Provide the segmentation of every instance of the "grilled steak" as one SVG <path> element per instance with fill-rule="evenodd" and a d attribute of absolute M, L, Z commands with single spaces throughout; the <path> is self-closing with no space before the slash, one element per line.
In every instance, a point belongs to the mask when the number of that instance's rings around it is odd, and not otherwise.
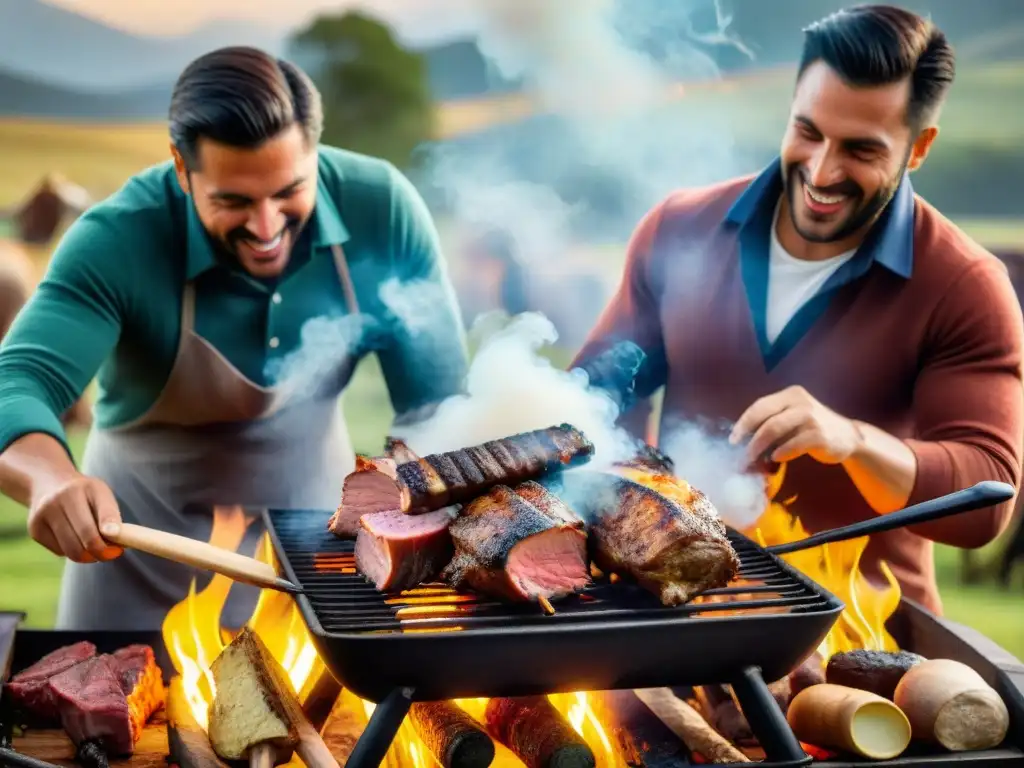
<path fill-rule="evenodd" d="M 664 605 L 681 605 L 705 590 L 726 585 L 738 572 L 739 558 L 726 537 L 726 529 L 706 495 L 681 482 L 666 482 L 665 495 L 629 479 L 611 474 L 584 471 L 565 474 L 559 483 L 569 498 L 585 500 L 588 505 L 584 511 L 590 521 L 589 542 L 593 561 L 601 571 L 635 579 L 643 587 L 656 594 Z"/>
<path fill-rule="evenodd" d="M 654 447 L 644 443 L 639 449 L 636 455 L 627 461 L 619 463 L 619 467 L 630 468 L 656 475 L 671 476 L 675 475 L 675 465 L 671 458 Z"/>
<path fill-rule="evenodd" d="M 26 713 L 42 721 L 55 722 L 59 720 L 59 713 L 48 683 L 49 679 L 76 665 L 96 656 L 97 649 L 91 642 L 83 641 L 59 649 L 48 654 L 31 666 L 15 675 L 4 687 L 5 694 Z"/>
<path fill-rule="evenodd" d="M 409 447 L 403 439 L 388 436 L 385 441 L 385 456 L 393 459 L 397 464 L 401 464 L 413 461 L 417 461 L 420 457 L 414 452 Z"/>
<path fill-rule="evenodd" d="M 355 524 L 363 514 L 392 510 L 418 514 L 469 501 L 500 484 L 509 485 L 536 478 L 548 472 L 581 464 L 589 460 L 595 448 L 580 431 L 564 423 L 560 426 L 516 435 L 469 448 L 428 456 L 401 464 L 390 458 L 360 459 L 354 472 L 345 479 L 341 505 L 328 527 L 339 537 L 356 533 Z"/>
<path fill-rule="evenodd" d="M 586 556 L 586 533 L 582 524 L 562 502 L 536 483 L 526 482 L 514 490 L 501 484 L 465 507 L 461 516 L 448 527 L 455 547 L 455 556 L 440 576 L 456 589 L 466 588 L 512 601 L 544 600 L 566 596 L 582 590 L 590 580 Z"/>
<path fill-rule="evenodd" d="M 395 592 L 410 589 L 423 582 L 435 580 L 453 556 L 453 545 L 448 529 L 456 514 L 456 509 L 446 508 L 434 512 L 413 516 L 394 510 L 369 514 L 362 517 L 355 547 L 356 564 L 361 573 L 374 582 L 377 590 Z"/>

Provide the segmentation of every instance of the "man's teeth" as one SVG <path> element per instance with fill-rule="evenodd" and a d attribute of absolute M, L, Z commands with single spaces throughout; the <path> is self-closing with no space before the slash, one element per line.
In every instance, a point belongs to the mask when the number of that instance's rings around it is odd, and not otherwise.
<path fill-rule="evenodd" d="M 811 187 L 807 186 L 805 187 L 811 199 L 821 204 L 827 205 L 839 203 L 844 199 L 844 195 L 826 195 L 819 192 L 815 192 Z"/>
<path fill-rule="evenodd" d="M 254 250 L 262 252 L 268 252 L 276 248 L 281 242 L 284 233 L 280 234 L 271 241 L 267 242 L 263 242 L 251 241 L 250 244 Z"/>

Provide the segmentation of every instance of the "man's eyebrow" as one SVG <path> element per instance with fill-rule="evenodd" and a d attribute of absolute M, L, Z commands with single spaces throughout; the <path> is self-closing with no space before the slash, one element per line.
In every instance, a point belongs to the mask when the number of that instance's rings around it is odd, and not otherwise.
<path fill-rule="evenodd" d="M 868 136 L 863 137 L 851 137 L 842 139 L 841 142 L 846 149 L 861 150 L 871 149 L 880 150 L 885 150 L 889 149 L 889 144 L 883 140 L 876 137 Z M 819 135 L 823 134 L 810 118 L 798 115 L 793 120 Z"/>
<path fill-rule="evenodd" d="M 242 203 L 248 203 L 252 202 L 252 198 L 242 194 L 228 191 L 215 191 L 209 196 L 214 199 L 231 202 Z M 307 181 L 305 177 L 300 177 L 281 189 L 274 193 L 271 197 L 280 197 L 285 196 Z"/>

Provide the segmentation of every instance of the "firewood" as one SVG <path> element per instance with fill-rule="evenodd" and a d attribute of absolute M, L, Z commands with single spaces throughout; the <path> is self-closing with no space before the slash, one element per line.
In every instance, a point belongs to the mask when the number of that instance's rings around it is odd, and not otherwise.
<path fill-rule="evenodd" d="M 174 762 L 183 768 L 228 768 L 227 764 L 220 759 L 214 751 L 204 728 L 195 720 L 184 691 L 181 678 L 177 676 L 171 679 L 167 692 L 166 702 L 168 750 Z"/>
<path fill-rule="evenodd" d="M 351 694 L 344 690 L 337 698 L 321 730 L 321 736 L 338 765 L 345 765 L 354 749 L 366 726 L 367 719 L 364 713 L 356 709 L 360 702 Z"/>
<path fill-rule="evenodd" d="M 214 701 L 210 709 L 209 738 L 217 754 L 227 760 L 249 759 L 254 766 L 258 764 L 264 768 L 272 754 L 275 762 L 285 762 L 295 750 L 308 768 L 337 768 L 337 764 L 319 735 L 306 718 L 293 688 L 284 669 L 272 655 L 256 633 L 246 626 L 211 665 L 216 689 Z"/>
<path fill-rule="evenodd" d="M 710 763 L 746 763 L 751 761 L 716 731 L 711 726 L 694 708 L 680 699 L 669 688 L 656 688 L 652 689 L 638 689 L 634 691 L 639 699 L 694 752 L 698 753 Z"/>
<path fill-rule="evenodd" d="M 595 701 L 598 715 L 609 736 L 618 747 L 625 765 L 631 768 L 670 768 L 686 764 L 688 750 L 679 737 L 643 704 L 633 691 L 617 690 L 589 694 Z"/>

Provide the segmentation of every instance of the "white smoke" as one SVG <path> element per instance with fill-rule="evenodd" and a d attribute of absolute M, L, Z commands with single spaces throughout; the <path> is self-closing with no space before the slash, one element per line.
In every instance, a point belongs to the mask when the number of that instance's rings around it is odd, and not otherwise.
<path fill-rule="evenodd" d="M 303 324 L 300 334 L 300 342 L 292 352 L 280 358 L 271 360 L 266 364 L 265 376 L 270 385 L 280 387 L 284 399 L 306 400 L 328 396 L 343 373 L 344 363 L 349 362 L 353 368 L 368 334 L 376 322 L 365 314 L 352 315 L 314 317 Z"/>
<path fill-rule="evenodd" d="M 427 421 L 404 429 L 402 434 L 410 447 L 420 455 L 450 451 L 525 432 L 568 423 L 581 430 L 595 446 L 595 455 L 587 467 L 598 467 L 629 458 L 636 452 L 629 434 L 614 426 L 619 410 L 607 395 L 589 387 L 583 371 L 567 371 L 556 367 L 539 352 L 558 341 L 553 323 L 538 313 L 524 313 L 509 320 L 498 313 L 482 316 L 474 327 L 472 335 L 479 345 L 468 374 L 465 393 L 445 400 Z"/>

